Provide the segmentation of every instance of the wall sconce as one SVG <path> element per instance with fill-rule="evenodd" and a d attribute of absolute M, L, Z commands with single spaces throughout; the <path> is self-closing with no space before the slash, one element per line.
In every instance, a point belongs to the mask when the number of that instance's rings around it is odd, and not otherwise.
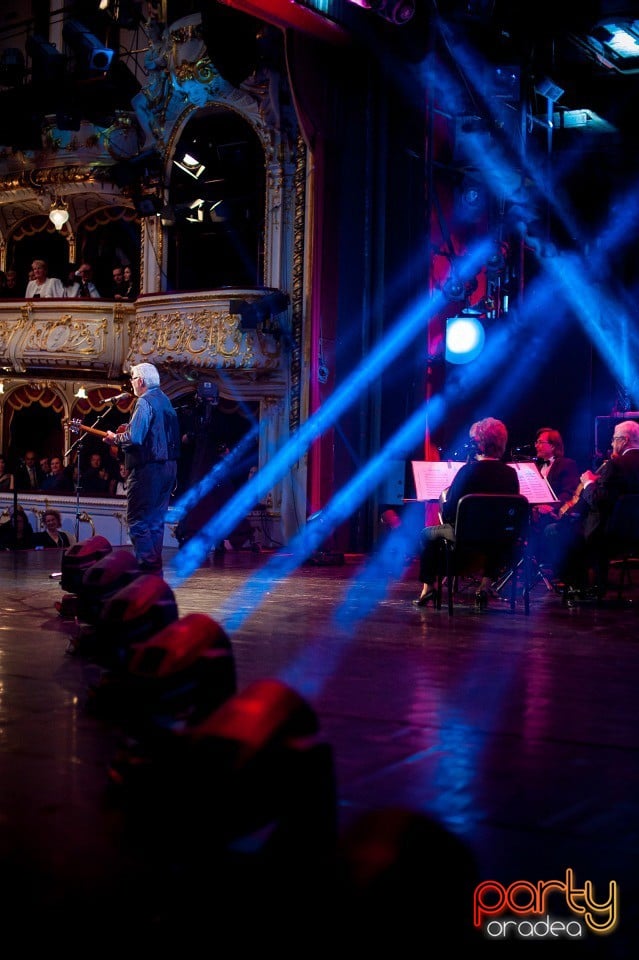
<path fill-rule="evenodd" d="M 0 380 L 0 395 L 4 394 L 4 382 Z"/>
<path fill-rule="evenodd" d="M 200 177 L 205 170 L 205 165 L 200 162 L 189 154 L 185 153 L 180 161 L 176 160 L 173 161 L 176 166 L 184 172 L 196 179 Z"/>
<path fill-rule="evenodd" d="M 57 198 L 52 202 L 49 214 L 49 218 L 54 225 L 57 231 L 60 231 L 64 225 L 69 219 L 69 214 L 67 204 L 63 201 Z"/>
<path fill-rule="evenodd" d="M 80 385 L 74 395 L 75 398 L 80 399 L 87 399 L 87 394 L 84 386 Z"/>

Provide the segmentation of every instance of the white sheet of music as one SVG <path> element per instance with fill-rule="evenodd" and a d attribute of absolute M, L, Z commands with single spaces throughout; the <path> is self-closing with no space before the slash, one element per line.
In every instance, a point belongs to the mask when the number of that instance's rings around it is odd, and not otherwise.
<path fill-rule="evenodd" d="M 542 475 L 534 462 L 518 462 L 509 464 L 517 471 L 519 479 L 520 493 L 527 497 L 530 504 L 540 504 L 557 502 L 558 499 L 547 480 Z"/>
<path fill-rule="evenodd" d="M 465 465 L 465 461 L 448 461 L 411 461 L 412 465 L 417 501 L 437 501 L 443 491 L 449 487 L 460 468 Z"/>
<path fill-rule="evenodd" d="M 465 463 L 456 461 L 411 461 L 415 483 L 416 499 L 420 501 L 437 501 L 443 491 L 449 487 L 457 473 Z M 510 464 L 518 473 L 520 493 L 527 497 L 530 504 L 554 503 L 558 499 L 547 481 L 540 473 L 534 462 L 518 462 Z"/>

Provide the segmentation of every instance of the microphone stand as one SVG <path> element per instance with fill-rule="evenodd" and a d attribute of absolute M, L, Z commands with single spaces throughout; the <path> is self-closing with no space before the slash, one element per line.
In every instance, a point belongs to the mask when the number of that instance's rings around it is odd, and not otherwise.
<path fill-rule="evenodd" d="M 65 460 L 77 447 L 77 458 L 76 462 L 77 470 L 76 497 L 75 538 L 76 536 L 76 542 L 79 542 L 80 509 L 80 498 L 82 487 L 81 455 L 82 447 L 85 437 L 81 432 L 78 437 L 64 454 Z M 112 408 L 110 404 L 96 419 L 91 428 L 95 428 L 110 411 Z"/>

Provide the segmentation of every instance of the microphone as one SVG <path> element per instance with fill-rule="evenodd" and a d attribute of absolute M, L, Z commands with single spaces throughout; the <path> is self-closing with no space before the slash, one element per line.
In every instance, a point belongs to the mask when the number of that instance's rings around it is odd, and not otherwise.
<path fill-rule="evenodd" d="M 111 403 L 127 398 L 131 398 L 132 394 L 128 392 L 123 392 L 107 399 L 105 402 Z"/>

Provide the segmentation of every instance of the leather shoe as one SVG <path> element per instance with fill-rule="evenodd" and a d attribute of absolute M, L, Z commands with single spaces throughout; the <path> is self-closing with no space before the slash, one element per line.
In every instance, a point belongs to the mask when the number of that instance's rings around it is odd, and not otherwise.
<path fill-rule="evenodd" d="M 413 605 L 417 607 L 423 607 L 427 606 L 430 601 L 433 600 L 433 607 L 435 604 L 436 592 L 435 588 L 431 588 L 427 593 L 412 601 Z"/>

